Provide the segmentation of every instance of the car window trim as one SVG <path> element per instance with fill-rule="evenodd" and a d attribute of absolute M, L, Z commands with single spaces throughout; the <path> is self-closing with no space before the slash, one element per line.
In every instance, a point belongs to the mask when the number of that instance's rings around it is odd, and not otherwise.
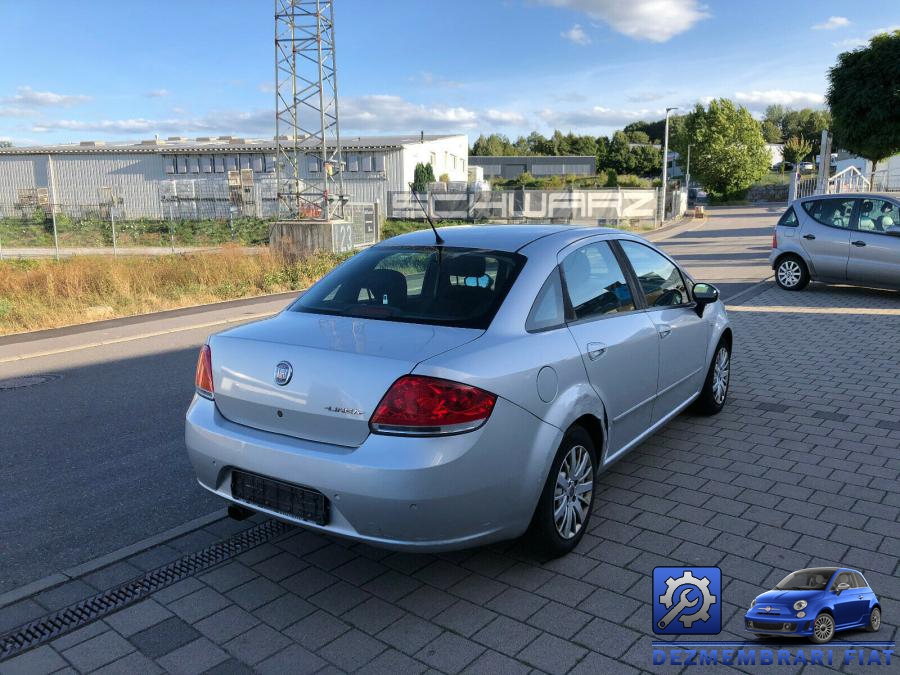
<path fill-rule="evenodd" d="M 633 239 L 616 239 L 612 241 L 616 244 L 615 248 L 619 250 L 627 265 L 629 271 L 629 275 L 637 285 L 639 291 L 643 306 L 646 311 L 657 311 L 667 309 L 671 309 L 686 308 L 691 309 L 696 307 L 696 302 L 693 297 L 692 289 L 687 282 L 685 274 L 680 265 L 669 256 L 655 248 Z M 645 247 L 654 252 L 658 253 L 672 264 L 678 272 L 682 280 L 688 298 L 688 302 L 676 305 L 652 306 L 648 304 L 642 287 L 624 248 L 619 245 L 619 241 L 628 241 Z"/>
<path fill-rule="evenodd" d="M 557 264 L 544 281 L 534 299 L 525 320 L 525 331 L 530 334 L 534 334 L 546 332 L 566 327 L 567 323 L 568 313 L 570 310 L 561 264 Z M 559 277 L 563 304 L 563 313 L 562 322 L 546 327 L 529 329 L 527 325 L 541 293 L 548 282 L 555 273 Z"/>
<path fill-rule="evenodd" d="M 899 205 L 891 199 L 884 197 L 876 197 L 860 197 L 856 198 L 857 205 L 855 206 L 855 210 L 861 210 L 861 202 L 866 199 L 882 201 L 892 204 L 897 211 L 900 212 L 900 205 Z M 872 234 L 882 236 L 890 236 L 894 237 L 896 235 L 891 235 L 884 231 L 872 230 L 860 230 L 858 227 L 859 220 L 857 211 L 857 218 L 855 222 L 856 228 L 854 231 L 860 234 Z"/>
<path fill-rule="evenodd" d="M 801 203 L 805 212 L 807 217 L 811 219 L 816 224 L 843 232 L 859 231 L 857 228 L 857 216 L 859 208 L 859 198 L 855 197 L 843 197 L 844 201 L 851 199 L 854 203 L 851 211 L 850 222 L 847 227 L 841 227 L 821 221 L 814 217 L 806 207 L 806 204 L 811 204 L 817 201 L 825 201 L 841 199 L 841 197 L 834 195 L 828 196 L 820 196 L 816 198 L 807 200 Z"/>
<path fill-rule="evenodd" d="M 794 207 L 794 205 L 790 205 L 778 220 L 777 227 L 783 227 L 798 228 L 800 225 L 800 219 Z M 790 225 L 782 222 L 786 217 L 788 213 L 794 213 L 794 224 Z"/>

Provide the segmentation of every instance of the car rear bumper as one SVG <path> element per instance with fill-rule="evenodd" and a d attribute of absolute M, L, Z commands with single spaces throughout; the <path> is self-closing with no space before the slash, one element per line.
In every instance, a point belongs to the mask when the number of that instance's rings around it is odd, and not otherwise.
<path fill-rule="evenodd" d="M 490 420 L 479 430 L 454 436 L 431 438 L 400 437 L 370 434 L 360 447 L 352 448 L 308 441 L 242 426 L 223 418 L 213 402 L 196 396 L 187 412 L 185 442 L 200 485 L 225 499 L 294 524 L 385 547 L 403 550 L 433 551 L 457 549 L 520 536 L 527 528 L 562 432 L 502 398 L 498 400 Z M 235 499 L 231 492 L 231 474 L 236 469 L 319 491 L 329 500 L 329 523 L 320 525 Z"/>

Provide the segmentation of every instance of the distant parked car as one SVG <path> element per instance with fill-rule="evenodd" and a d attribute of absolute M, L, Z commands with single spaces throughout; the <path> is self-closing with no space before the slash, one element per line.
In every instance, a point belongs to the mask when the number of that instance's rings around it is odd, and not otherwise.
<path fill-rule="evenodd" d="M 708 201 L 708 192 L 700 188 L 688 188 L 688 205 L 692 206 L 695 204 L 706 204 Z"/>
<path fill-rule="evenodd" d="M 791 171 L 794 169 L 794 165 L 789 162 L 776 162 L 772 167 L 772 171 L 781 171 L 782 169 L 785 171 Z"/>
<path fill-rule="evenodd" d="M 863 627 L 872 632 L 878 631 L 882 623 L 881 604 L 861 572 L 848 568 L 825 567 L 798 570 L 787 576 L 772 589 L 754 598 L 745 616 L 745 628 L 759 637 L 765 638 L 788 635 L 804 636 L 814 643 L 821 644 L 829 642 L 837 631 Z"/>
<path fill-rule="evenodd" d="M 640 237 L 612 229 L 532 225 L 440 228 L 441 243 L 430 230 L 401 235 L 361 252 L 333 270 L 278 316 L 213 335 L 199 355 L 194 398 L 187 413 L 185 443 L 201 486 L 236 504 L 299 525 L 379 546 L 418 551 L 459 549 L 529 534 L 549 555 L 562 555 L 576 546 L 589 526 L 597 474 L 690 405 L 703 414 L 715 414 L 725 406 L 730 374 L 731 334 L 725 309 L 712 285 L 696 283 L 667 255 Z"/>
<path fill-rule="evenodd" d="M 805 173 L 812 172 L 816 170 L 816 165 L 811 162 L 801 162 L 799 165 L 799 169 L 801 173 Z"/>
<path fill-rule="evenodd" d="M 802 290 L 812 280 L 828 283 L 842 283 L 888 289 L 900 289 L 900 202 L 890 196 L 874 193 L 858 193 L 834 195 L 817 195 L 799 199 L 789 206 L 776 225 L 769 262 L 774 270 L 777 284 L 785 290 Z"/>

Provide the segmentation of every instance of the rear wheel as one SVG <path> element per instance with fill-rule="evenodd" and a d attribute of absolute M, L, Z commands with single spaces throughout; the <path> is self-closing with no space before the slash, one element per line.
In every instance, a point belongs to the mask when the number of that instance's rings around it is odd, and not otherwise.
<path fill-rule="evenodd" d="M 594 498 L 594 482 L 597 465 L 597 457 L 593 442 L 586 430 L 579 426 L 574 426 L 567 431 L 553 461 L 529 529 L 528 536 L 533 546 L 543 554 L 553 557 L 564 555 L 576 547 L 586 531 L 591 515 Z"/>
<path fill-rule="evenodd" d="M 730 379 L 730 372 L 731 366 L 730 353 L 731 347 L 724 337 L 718 344 L 703 387 L 692 408 L 695 413 L 703 415 L 714 415 L 722 410 L 726 401 Z"/>
<path fill-rule="evenodd" d="M 776 283 L 784 290 L 795 291 L 801 290 L 807 286 L 810 280 L 809 272 L 806 265 L 802 259 L 794 255 L 786 255 L 779 260 L 775 270 Z"/>
<path fill-rule="evenodd" d="M 875 606 L 872 610 L 870 614 L 870 619 L 868 624 L 865 629 L 870 632 L 877 632 L 881 625 L 881 613 L 879 608 Z"/>

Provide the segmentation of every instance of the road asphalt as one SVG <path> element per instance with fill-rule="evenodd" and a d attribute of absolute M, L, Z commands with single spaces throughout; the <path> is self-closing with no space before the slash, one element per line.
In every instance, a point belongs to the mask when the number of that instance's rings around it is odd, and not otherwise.
<path fill-rule="evenodd" d="M 192 395 L 196 352 L 208 334 L 234 323 L 276 312 L 288 303 L 283 296 L 159 315 L 156 319 L 121 320 L 0 340 L 0 418 L 5 483 L 0 498 L 4 517 L 0 523 L 0 593 L 103 555 L 221 508 L 223 504 L 196 485 L 183 445 L 183 416 Z M 775 207 L 747 207 L 735 209 L 711 209 L 704 221 L 690 221 L 648 236 L 681 261 L 698 280 L 715 282 L 726 300 L 753 287 L 772 273 L 766 265 L 772 228 L 782 209 Z M 22 388 L 4 389 L 4 382 L 34 376 L 49 376 L 46 381 Z"/>

